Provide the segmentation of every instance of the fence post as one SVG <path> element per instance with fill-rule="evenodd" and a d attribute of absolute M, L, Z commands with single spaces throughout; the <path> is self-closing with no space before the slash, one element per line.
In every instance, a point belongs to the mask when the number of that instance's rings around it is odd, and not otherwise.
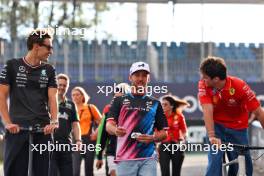
<path fill-rule="evenodd" d="M 83 82 L 84 81 L 83 66 L 84 68 L 83 55 L 83 42 L 81 39 L 78 43 L 79 49 L 79 82 Z"/>
<path fill-rule="evenodd" d="M 63 49 L 64 53 L 63 51 L 64 55 L 64 73 L 68 75 L 69 75 L 69 54 L 68 56 L 69 52 L 69 41 L 68 40 L 64 40 L 63 43 Z"/>
<path fill-rule="evenodd" d="M 163 59 L 163 67 L 164 81 L 167 82 L 168 82 L 168 59 L 167 48 L 167 44 L 164 42 L 162 42 Z"/>

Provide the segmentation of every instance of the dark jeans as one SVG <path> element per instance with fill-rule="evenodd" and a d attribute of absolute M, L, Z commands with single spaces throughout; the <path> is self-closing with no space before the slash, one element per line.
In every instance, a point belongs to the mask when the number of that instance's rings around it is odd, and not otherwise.
<path fill-rule="evenodd" d="M 4 143 L 4 175 L 7 176 L 26 176 L 28 175 L 29 147 L 29 132 L 21 131 L 23 132 L 21 132 L 17 134 L 12 134 L 8 132 L 6 133 Z M 39 151 L 34 150 L 33 153 L 33 175 L 36 176 L 48 176 L 50 160 L 50 156 L 48 150 L 43 151 L 41 155 Z M 51 136 L 38 133 L 34 134 L 33 135 L 33 143 L 36 144 L 48 144 L 48 141 L 51 141 Z"/>
<path fill-rule="evenodd" d="M 80 154 L 84 152 L 85 151 L 77 152 L 73 152 L 73 170 L 74 176 L 80 176 L 80 168 L 82 159 L 84 159 L 85 163 L 85 176 L 93 176 L 93 169 L 95 154 L 95 148 L 96 141 L 92 141 L 88 138 L 90 137 L 86 135 L 87 136 L 82 136 L 82 140 L 84 145 L 85 143 L 86 150 L 84 154 Z M 93 145 L 94 147 L 92 148 L 90 148 L 90 150 L 93 149 L 93 151 L 89 151 L 88 148 L 89 145 Z"/>
<path fill-rule="evenodd" d="M 243 129 L 239 130 L 227 128 L 222 125 L 218 124 L 214 125 L 215 129 L 215 132 L 217 137 L 221 139 L 222 142 L 228 142 L 237 144 L 241 144 L 245 145 L 248 144 L 248 138 L 247 129 Z M 208 164 L 206 174 L 206 176 L 210 176 L 214 175 L 215 176 L 222 176 L 222 164 L 223 156 L 224 152 L 219 150 L 216 154 L 215 151 L 211 150 L 208 154 Z M 247 151 L 245 155 L 246 159 L 246 175 L 248 176 L 252 176 L 253 170 L 252 162 L 251 157 L 249 152 Z M 238 164 L 234 164 L 229 167 L 228 174 L 229 176 L 233 176 L 237 175 L 238 169 Z M 238 154 L 236 150 L 232 151 L 227 152 L 228 160 L 232 160 L 238 157 Z M 209 140 L 207 137 L 207 141 L 209 142 Z"/>
<path fill-rule="evenodd" d="M 173 154 L 172 151 L 165 150 L 165 148 L 162 142 L 159 148 L 159 160 L 162 176 L 170 176 L 170 161 L 172 161 L 172 176 L 180 176 L 181 174 L 181 170 L 184 158 L 184 152 L 180 151 L 175 151 Z"/>
<path fill-rule="evenodd" d="M 51 168 L 52 174 L 50 175 L 55 176 L 59 175 L 62 176 L 73 176 L 73 170 L 72 153 L 69 151 L 56 151 L 52 153 Z"/>

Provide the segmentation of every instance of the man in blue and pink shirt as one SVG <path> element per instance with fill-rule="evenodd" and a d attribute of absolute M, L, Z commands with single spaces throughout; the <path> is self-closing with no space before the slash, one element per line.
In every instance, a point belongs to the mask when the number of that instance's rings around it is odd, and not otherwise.
<path fill-rule="evenodd" d="M 131 83 L 131 93 L 113 99 L 107 120 L 106 129 L 109 133 L 117 136 L 117 148 L 116 152 L 117 172 L 117 176 L 135 176 L 139 175 L 150 176 L 156 176 L 156 164 L 157 166 L 155 147 L 155 143 L 166 138 L 166 133 L 164 129 L 167 127 L 167 122 L 160 102 L 156 99 L 147 95 L 146 89 L 150 77 L 149 72 L 150 74 L 149 64 L 142 62 L 137 62 L 131 65 L 129 79 Z M 154 133 L 155 128 L 156 132 Z"/>

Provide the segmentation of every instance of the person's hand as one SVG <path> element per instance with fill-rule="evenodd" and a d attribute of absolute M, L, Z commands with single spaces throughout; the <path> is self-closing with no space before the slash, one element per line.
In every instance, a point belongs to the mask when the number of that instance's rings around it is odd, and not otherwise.
<path fill-rule="evenodd" d="M 209 140 L 212 145 L 216 145 L 218 148 L 221 144 L 221 140 L 219 138 L 213 137 L 209 137 Z"/>
<path fill-rule="evenodd" d="M 5 127 L 10 133 L 14 134 L 19 133 L 20 129 L 19 125 L 11 123 L 9 123 L 5 125 Z"/>
<path fill-rule="evenodd" d="M 95 132 L 93 132 L 90 136 L 90 140 L 92 141 L 96 141 L 97 137 L 97 133 Z"/>
<path fill-rule="evenodd" d="M 82 141 L 81 140 L 77 140 L 76 143 L 78 152 L 79 151 L 81 151 L 82 147 Z"/>
<path fill-rule="evenodd" d="M 55 130 L 59 128 L 59 124 L 57 123 L 53 123 L 46 125 L 44 128 L 44 133 L 45 135 L 49 134 L 54 133 Z"/>
<path fill-rule="evenodd" d="M 137 141 L 148 144 L 148 143 L 153 142 L 154 142 L 154 137 L 155 136 L 146 134 L 143 134 L 139 135 L 136 139 Z"/>
<path fill-rule="evenodd" d="M 97 160 L 96 164 L 96 168 L 99 169 L 102 167 L 103 163 L 103 161 L 101 160 Z"/>
<path fill-rule="evenodd" d="M 122 127 L 117 127 L 115 131 L 115 135 L 119 137 L 121 137 L 125 135 L 126 133 L 126 129 Z"/>

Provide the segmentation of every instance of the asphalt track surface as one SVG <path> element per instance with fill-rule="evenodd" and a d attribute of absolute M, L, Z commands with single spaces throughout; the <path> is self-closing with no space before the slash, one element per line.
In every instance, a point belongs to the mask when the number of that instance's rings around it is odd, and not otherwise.
<path fill-rule="evenodd" d="M 207 157 L 206 153 L 187 153 L 185 156 L 184 162 L 183 165 L 182 172 L 181 176 L 204 176 L 206 168 L 207 162 Z M 94 166 L 94 175 L 97 176 L 105 176 L 105 171 L 103 168 L 99 170 L 97 170 Z M 257 173 L 255 170 L 253 176 L 263 176 L 264 174 L 264 163 L 263 165 L 263 172 L 261 173 Z M 1 163 L 0 170 L 0 176 L 3 176 L 3 166 Z M 159 165 L 158 164 L 157 173 L 158 171 L 158 176 L 161 176 Z M 84 176 L 84 169 L 82 169 L 82 171 L 81 176 Z M 82 166 L 84 163 L 85 162 L 82 162 Z M 83 165 L 82 168 L 84 168 Z"/>

